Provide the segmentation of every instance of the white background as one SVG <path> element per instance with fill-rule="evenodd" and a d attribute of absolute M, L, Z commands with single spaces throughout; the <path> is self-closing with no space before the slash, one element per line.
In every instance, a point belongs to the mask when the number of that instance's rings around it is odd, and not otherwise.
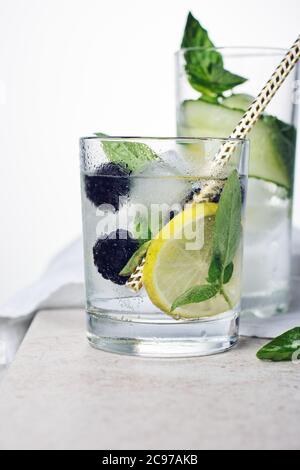
<path fill-rule="evenodd" d="M 210 31 L 216 45 L 258 45 L 288 47 L 299 34 L 300 14 L 300 0 L 252 0 L 248 2 L 237 0 L 216 1 L 182 0 L 0 0 L 0 211 L 0 303 L 5 300 L 16 290 L 30 283 L 38 277 L 56 251 L 80 233 L 81 227 L 78 162 L 78 137 L 96 131 L 106 132 L 111 134 L 152 135 L 175 134 L 174 74 L 173 53 L 179 46 L 187 13 L 189 8 Z M 295 222 L 300 226 L 300 191 L 298 191 Z M 300 164 L 297 172 L 300 179 Z"/>

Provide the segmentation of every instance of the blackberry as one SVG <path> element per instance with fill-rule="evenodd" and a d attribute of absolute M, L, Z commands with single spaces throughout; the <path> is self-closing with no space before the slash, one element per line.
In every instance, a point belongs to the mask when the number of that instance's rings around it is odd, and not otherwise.
<path fill-rule="evenodd" d="M 129 172 L 121 165 L 113 163 L 106 163 L 99 168 L 94 175 L 85 175 L 85 190 L 87 198 L 97 207 L 103 204 L 111 204 L 117 211 L 119 208 L 119 198 L 126 196 L 129 194 L 130 185 Z"/>
<path fill-rule="evenodd" d="M 125 266 L 140 245 L 138 240 L 134 239 L 128 231 L 124 230 L 117 230 L 117 231 L 99 238 L 94 247 L 93 250 L 94 263 L 102 277 L 115 283 L 116 284 L 123 285 L 128 281 L 129 277 L 119 275 L 120 272 Z"/>

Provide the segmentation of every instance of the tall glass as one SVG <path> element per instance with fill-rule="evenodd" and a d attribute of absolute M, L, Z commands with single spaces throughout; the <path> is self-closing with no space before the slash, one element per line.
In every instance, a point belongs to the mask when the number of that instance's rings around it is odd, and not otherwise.
<path fill-rule="evenodd" d="M 90 344 L 97 348 L 125 354 L 172 357 L 205 355 L 225 351 L 237 343 L 240 307 L 243 219 L 246 191 L 248 144 L 247 140 L 237 140 L 235 152 L 230 162 L 217 179 L 212 173 L 212 162 L 219 148 L 227 140 L 215 139 L 88 137 L 80 140 L 81 179 L 86 289 L 87 334 Z M 202 187 L 212 182 L 213 177 L 214 190 L 210 201 L 199 202 Z"/>
<path fill-rule="evenodd" d="M 265 318 L 288 310 L 290 299 L 291 241 L 291 227 L 296 141 L 295 118 L 296 114 L 295 101 L 297 69 L 291 75 L 268 107 L 267 112 L 260 120 L 250 135 L 250 153 L 248 199 L 246 217 L 243 294 L 243 310 Z M 279 49 L 237 47 L 217 49 L 223 56 L 226 69 L 247 78 L 246 82 L 235 89 L 234 94 L 226 92 L 225 98 L 218 103 L 204 102 L 190 84 L 185 69 L 187 49 L 180 50 L 176 55 L 177 115 L 177 135 L 183 136 L 203 137 L 207 135 L 211 136 L 226 137 L 230 134 L 251 102 L 251 96 L 255 97 L 269 78 L 286 51 Z"/>

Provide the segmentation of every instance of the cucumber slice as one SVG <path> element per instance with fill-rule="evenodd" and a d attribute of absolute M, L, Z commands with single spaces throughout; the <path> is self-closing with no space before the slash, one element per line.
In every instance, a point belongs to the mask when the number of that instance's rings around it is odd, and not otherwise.
<path fill-rule="evenodd" d="M 246 111 L 255 98 L 250 95 L 244 94 L 235 94 L 228 97 L 223 100 L 222 105 L 228 108 L 232 109 L 236 109 Z"/>
<path fill-rule="evenodd" d="M 283 186 L 288 189 L 292 188 L 295 155 L 295 148 L 296 130 L 291 126 L 280 121 L 276 118 L 271 116 L 262 116 L 249 135 L 250 143 L 250 155 L 249 176 L 263 179 L 274 183 Z M 215 137 L 224 138 L 228 137 L 243 115 L 243 111 L 235 109 L 231 109 L 219 104 L 213 104 L 200 100 L 187 101 L 182 104 L 179 118 L 178 129 L 179 135 L 195 137 Z"/>

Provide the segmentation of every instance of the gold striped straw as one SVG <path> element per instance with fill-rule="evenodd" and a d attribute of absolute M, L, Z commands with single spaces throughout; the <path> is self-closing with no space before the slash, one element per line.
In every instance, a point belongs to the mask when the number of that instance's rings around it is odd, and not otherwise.
<path fill-rule="evenodd" d="M 194 202 L 201 202 L 208 201 L 220 190 L 220 183 L 217 182 L 217 179 L 222 170 L 228 163 L 238 144 L 238 140 L 230 140 L 231 139 L 244 139 L 252 129 L 255 124 L 285 80 L 293 69 L 300 57 L 300 35 L 278 66 L 262 90 L 257 97 L 249 107 L 240 121 L 229 137 L 228 141 L 223 144 L 214 158 L 211 171 L 212 180 L 208 181 L 203 187 L 200 193 L 194 196 Z M 143 286 L 143 269 L 145 258 L 140 265 L 127 282 L 125 285 L 137 293 Z"/>

